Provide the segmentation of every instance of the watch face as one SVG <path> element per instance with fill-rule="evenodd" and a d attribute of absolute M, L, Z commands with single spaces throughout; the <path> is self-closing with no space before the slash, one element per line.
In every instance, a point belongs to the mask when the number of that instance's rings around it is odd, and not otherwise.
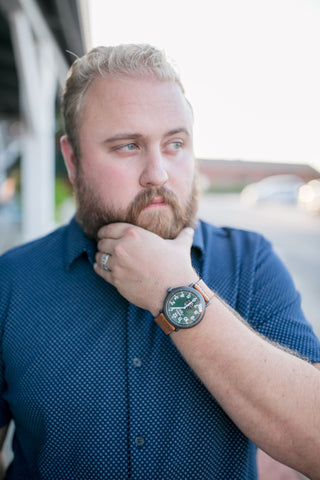
<path fill-rule="evenodd" d="M 205 303 L 204 299 L 200 293 L 191 287 L 179 287 L 169 291 L 165 301 L 163 310 L 165 315 L 169 322 L 178 328 L 189 328 L 199 323 L 203 317 L 205 312 Z"/>

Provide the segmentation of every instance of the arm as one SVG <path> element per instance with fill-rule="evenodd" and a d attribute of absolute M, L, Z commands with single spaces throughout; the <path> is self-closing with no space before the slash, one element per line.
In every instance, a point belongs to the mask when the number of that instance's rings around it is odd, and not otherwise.
<path fill-rule="evenodd" d="M 191 330 L 182 330 L 172 335 L 172 340 L 191 367 L 243 433 L 271 456 L 314 479 L 320 478 L 320 461 L 318 452 L 320 451 L 320 372 L 317 368 L 273 345 L 258 335 L 238 319 L 236 315 L 219 300 L 215 299 L 207 310 L 205 318 L 198 326 Z"/>
<path fill-rule="evenodd" d="M 216 295 L 206 311 L 206 315 L 199 325 L 189 330 L 181 330 L 171 335 L 172 340 L 190 366 L 245 435 L 271 456 L 314 479 L 320 479 L 320 460 L 318 454 L 320 449 L 320 373 L 318 369 L 273 344 L 254 331 L 228 306 Z M 150 311 L 155 317 L 162 307 L 167 288 L 188 284 L 198 281 L 198 276 L 191 266 L 190 251 L 192 236 L 189 228 L 185 230 L 174 240 L 164 240 L 145 230 L 125 224 L 114 224 L 103 228 L 100 233 L 99 251 L 95 268 L 96 272 L 115 286 L 125 298 L 136 305 Z M 108 261 L 109 272 L 101 268 L 102 252 L 113 254 Z"/>
<path fill-rule="evenodd" d="M 258 449 L 257 456 L 257 460 L 258 476 L 259 480 L 301 480 L 299 473 L 273 459 L 262 451 Z"/>
<path fill-rule="evenodd" d="M 0 463 L 0 480 L 4 479 L 5 477 L 5 463 L 2 449 L 3 449 L 4 442 L 7 434 L 8 429 L 8 425 L 5 426 L 0 428 L 0 448 L 1 452 Z"/>

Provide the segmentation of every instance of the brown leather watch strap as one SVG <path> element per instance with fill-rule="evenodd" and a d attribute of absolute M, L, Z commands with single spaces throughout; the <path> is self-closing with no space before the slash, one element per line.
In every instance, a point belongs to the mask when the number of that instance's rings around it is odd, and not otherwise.
<path fill-rule="evenodd" d="M 210 302 L 214 295 L 214 294 L 205 283 L 204 281 L 200 279 L 200 280 L 193 285 L 193 288 L 197 290 L 203 297 L 207 305 Z"/>
<path fill-rule="evenodd" d="M 176 327 L 172 325 L 172 324 L 168 322 L 164 314 L 162 313 L 161 313 L 153 320 L 159 325 L 166 335 L 168 335 L 172 333 L 172 332 L 176 330 Z"/>

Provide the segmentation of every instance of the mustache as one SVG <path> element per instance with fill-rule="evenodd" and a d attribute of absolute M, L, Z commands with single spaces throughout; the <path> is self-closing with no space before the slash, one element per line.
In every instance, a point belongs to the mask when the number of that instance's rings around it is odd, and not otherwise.
<path fill-rule="evenodd" d="M 155 198 L 161 197 L 165 203 L 172 207 L 173 211 L 179 208 L 179 204 L 178 199 L 174 192 L 162 186 L 163 187 L 156 187 L 147 189 L 142 191 L 137 194 L 130 206 L 128 211 L 127 218 L 128 223 L 134 223 L 134 220 L 138 217 L 142 210 L 152 203 Z"/>

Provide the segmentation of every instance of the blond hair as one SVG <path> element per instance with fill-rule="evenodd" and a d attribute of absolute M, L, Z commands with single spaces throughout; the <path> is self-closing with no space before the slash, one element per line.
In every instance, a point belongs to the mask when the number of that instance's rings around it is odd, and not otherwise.
<path fill-rule="evenodd" d="M 163 52 L 148 44 L 124 44 L 122 45 L 105 47 L 101 46 L 93 49 L 73 63 L 69 71 L 62 97 L 62 111 L 66 133 L 73 148 L 76 159 L 80 159 L 80 142 L 78 133 L 79 127 L 82 102 L 84 96 L 92 81 L 99 76 L 105 76 L 109 75 L 114 77 L 123 75 L 127 75 L 135 77 L 154 77 L 159 80 L 164 81 L 171 81 L 177 83 L 184 94 L 184 89 L 177 72 L 173 65 L 167 59 Z"/>

